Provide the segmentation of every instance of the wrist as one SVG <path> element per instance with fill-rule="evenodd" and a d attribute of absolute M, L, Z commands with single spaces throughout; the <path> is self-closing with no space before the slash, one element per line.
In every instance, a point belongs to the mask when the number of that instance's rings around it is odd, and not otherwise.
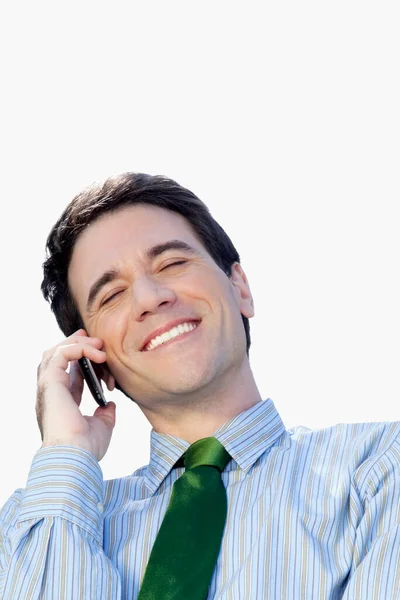
<path fill-rule="evenodd" d="M 77 448 L 85 451 L 91 454 L 97 461 L 97 458 L 91 446 L 88 442 L 78 438 L 67 438 L 63 439 L 59 438 L 45 438 L 42 443 L 41 448 L 52 447 L 58 447 L 65 446 Z"/>

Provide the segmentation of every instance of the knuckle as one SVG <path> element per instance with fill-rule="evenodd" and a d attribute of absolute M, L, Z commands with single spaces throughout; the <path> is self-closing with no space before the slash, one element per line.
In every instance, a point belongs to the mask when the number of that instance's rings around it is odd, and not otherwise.
<path fill-rule="evenodd" d="M 52 348 L 44 351 L 41 358 L 41 362 L 39 364 L 37 369 L 37 373 L 38 373 L 46 368 L 52 357 L 54 352 L 54 348 Z"/>
<path fill-rule="evenodd" d="M 42 356 L 42 359 L 37 368 L 37 379 L 38 381 L 42 378 L 44 374 L 55 360 L 63 353 L 62 346 L 57 346 L 52 348 L 45 351 Z"/>
<path fill-rule="evenodd" d="M 58 346 L 54 349 L 53 356 L 50 358 L 55 359 L 63 352 L 62 347 Z"/>

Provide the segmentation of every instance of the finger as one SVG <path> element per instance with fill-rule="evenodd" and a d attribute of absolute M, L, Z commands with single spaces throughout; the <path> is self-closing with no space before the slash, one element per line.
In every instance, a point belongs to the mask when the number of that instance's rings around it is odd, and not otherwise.
<path fill-rule="evenodd" d="M 85 357 L 97 363 L 103 363 L 106 359 L 106 352 L 95 347 L 89 343 L 81 343 L 58 346 L 52 355 L 47 361 L 47 365 L 53 367 L 67 369 L 69 362 Z"/>
<path fill-rule="evenodd" d="M 108 371 L 103 370 L 103 377 L 102 377 L 106 384 L 108 390 L 110 391 L 114 390 L 115 386 L 115 379 L 112 374 Z"/>
<path fill-rule="evenodd" d="M 77 361 L 72 361 L 70 364 L 69 377 L 70 375 L 70 392 L 74 400 L 79 407 L 81 403 L 84 384 L 84 379 L 82 375 L 81 370 Z"/>
<path fill-rule="evenodd" d="M 79 329 L 72 333 L 70 337 L 75 336 L 73 335 L 87 336 L 87 333 L 85 329 L 83 328 L 79 328 Z"/>
<path fill-rule="evenodd" d="M 91 346 L 100 350 L 103 346 L 103 341 L 99 338 L 91 338 L 83 336 L 72 336 L 64 340 L 59 344 L 45 351 L 42 356 L 42 360 L 37 369 L 37 377 L 39 378 L 43 370 L 45 370 L 49 362 L 53 360 L 54 356 L 60 354 L 60 349 L 65 348 L 71 348 L 74 344 L 79 345 Z M 74 353 L 77 355 L 79 354 L 79 350 Z M 79 356 L 80 359 L 83 356 Z M 99 362 L 103 362 L 101 359 Z"/>
<path fill-rule="evenodd" d="M 97 347 L 102 348 L 103 344 L 103 340 L 97 337 L 88 336 L 84 330 L 77 330 L 79 331 L 66 338 L 59 343 L 55 347 L 62 345 L 68 345 L 71 343 L 82 343 L 80 342 L 91 343 Z"/>

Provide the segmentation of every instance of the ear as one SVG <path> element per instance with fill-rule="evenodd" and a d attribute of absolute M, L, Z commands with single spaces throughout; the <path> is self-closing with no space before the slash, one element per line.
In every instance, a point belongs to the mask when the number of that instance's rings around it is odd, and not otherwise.
<path fill-rule="evenodd" d="M 115 379 L 111 373 L 107 364 L 108 363 L 103 363 L 100 365 L 96 365 L 101 368 L 101 377 L 105 382 L 109 391 L 111 391 L 116 387 L 116 383 Z"/>
<path fill-rule="evenodd" d="M 241 266 L 238 262 L 234 262 L 231 268 L 231 274 L 230 278 L 236 292 L 236 294 L 240 311 L 243 316 L 249 318 L 253 317 L 255 313 L 254 307 L 254 303 L 247 278 Z"/>

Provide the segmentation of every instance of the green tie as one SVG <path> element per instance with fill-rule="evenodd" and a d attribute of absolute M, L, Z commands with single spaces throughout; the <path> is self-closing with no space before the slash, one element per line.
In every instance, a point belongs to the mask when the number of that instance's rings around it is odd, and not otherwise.
<path fill-rule="evenodd" d="M 174 483 L 168 507 L 152 549 L 147 567 L 137 600 L 205 600 L 220 548 L 227 510 L 226 490 L 221 480 L 221 474 L 231 456 L 216 438 L 208 437 L 197 441 L 190 446 L 184 456 L 185 473 Z"/>

